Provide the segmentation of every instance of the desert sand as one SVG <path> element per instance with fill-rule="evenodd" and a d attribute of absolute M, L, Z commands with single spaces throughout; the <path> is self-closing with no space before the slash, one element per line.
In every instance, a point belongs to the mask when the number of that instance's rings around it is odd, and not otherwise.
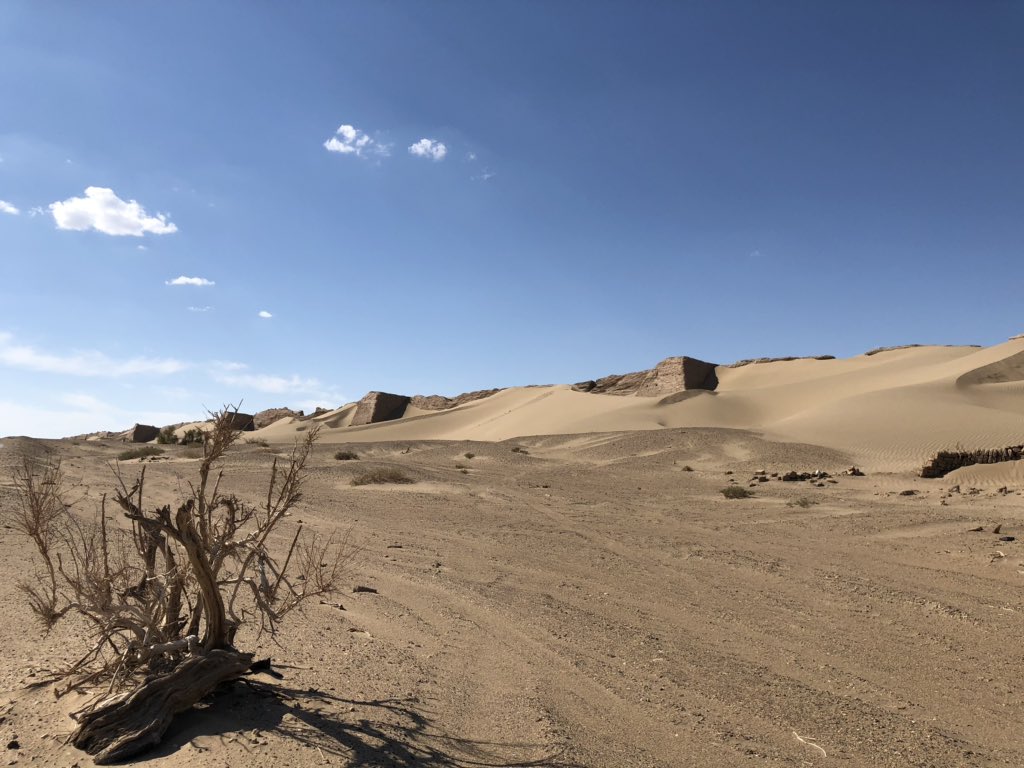
<path fill-rule="evenodd" d="M 270 655 L 283 680 L 258 675 L 225 688 L 202 707 L 179 717 L 146 764 L 165 766 L 748 766 L 1024 766 L 1024 689 L 1020 674 L 1024 660 L 1024 469 L 1021 462 L 965 467 L 942 479 L 920 479 L 915 471 L 937 449 L 996 447 L 1024 442 L 1024 338 L 993 347 L 919 347 L 839 360 L 797 360 L 718 369 L 718 388 L 669 399 L 594 395 L 562 386 L 513 388 L 445 412 L 411 411 L 396 421 L 349 428 L 354 404 L 305 420 L 287 418 L 244 437 L 226 464 L 226 481 L 238 495 L 258 495 L 274 457 L 315 424 L 323 426 L 296 519 L 318 531 L 346 531 L 357 550 L 347 583 L 377 590 L 342 594 L 289 619 L 276 644 L 246 635 L 238 643 Z M 64 627 L 42 637 L 15 584 L 33 568 L 30 549 L 9 530 L 0 529 L 0 745 L 18 765 L 88 766 L 89 757 L 63 744 L 76 702 L 33 684 L 74 655 L 77 628 Z M 89 512 L 112 483 L 108 464 L 124 446 L 115 440 L 0 440 L 0 506 L 17 503 L 7 479 L 22 456 L 62 459 Z M 164 455 L 145 462 L 150 500 L 173 502 L 198 465 L 194 447 L 167 446 Z M 377 467 L 401 469 L 415 484 L 352 487 L 353 475 Z M 770 476 L 792 470 L 829 472 L 827 480 L 789 483 Z M 731 484 L 751 490 L 751 498 L 729 500 L 720 492 Z M 333 457 L 342 444 L 360 459 L 340 462 Z M 855 464 L 866 476 L 840 474 Z"/>

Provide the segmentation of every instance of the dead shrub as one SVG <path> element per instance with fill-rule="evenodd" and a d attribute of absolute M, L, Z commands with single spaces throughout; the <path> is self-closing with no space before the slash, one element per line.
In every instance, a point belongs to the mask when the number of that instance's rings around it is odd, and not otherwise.
<path fill-rule="evenodd" d="M 356 486 L 360 486 L 372 484 L 410 484 L 416 482 L 397 468 L 377 468 L 360 474 L 355 477 L 351 480 L 351 485 Z"/>

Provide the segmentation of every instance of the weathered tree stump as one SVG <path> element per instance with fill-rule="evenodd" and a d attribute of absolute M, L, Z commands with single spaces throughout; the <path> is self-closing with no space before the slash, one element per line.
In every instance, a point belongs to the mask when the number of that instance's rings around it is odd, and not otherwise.
<path fill-rule="evenodd" d="M 92 755 L 96 764 L 103 765 L 125 760 L 159 743 L 175 715 L 189 708 L 213 691 L 218 685 L 243 675 L 253 662 L 253 655 L 231 650 L 214 649 L 188 658 L 169 673 L 148 680 L 135 690 L 110 696 L 89 709 L 72 715 L 79 724 L 71 736 L 71 744 Z"/>

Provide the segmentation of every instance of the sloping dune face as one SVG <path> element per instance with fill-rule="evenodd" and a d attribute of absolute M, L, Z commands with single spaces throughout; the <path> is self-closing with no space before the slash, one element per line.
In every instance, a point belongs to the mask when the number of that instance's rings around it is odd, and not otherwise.
<path fill-rule="evenodd" d="M 661 397 L 615 396 L 574 391 L 568 385 L 508 389 L 450 410 L 435 412 L 410 409 L 402 419 L 352 428 L 346 418 L 323 419 L 322 441 L 331 442 L 446 440 L 498 441 L 525 436 L 626 431 L 686 427 L 709 427 L 756 430 L 775 440 L 809 443 L 841 450 L 869 469 L 903 471 L 919 465 L 934 451 L 947 448 L 975 449 L 1020 443 L 1024 438 L 1024 338 L 991 347 L 915 347 L 834 360 L 801 359 L 717 369 L 718 385 L 715 391 L 693 390 Z M 283 420 L 256 433 L 271 441 L 288 441 L 310 425 Z"/>

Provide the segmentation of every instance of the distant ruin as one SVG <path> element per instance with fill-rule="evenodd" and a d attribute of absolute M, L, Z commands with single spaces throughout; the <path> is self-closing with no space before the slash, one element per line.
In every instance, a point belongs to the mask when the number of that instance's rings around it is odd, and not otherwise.
<path fill-rule="evenodd" d="M 940 451 L 920 470 L 920 478 L 940 478 L 957 469 L 967 466 L 979 464 L 991 464 L 1024 459 L 1024 445 L 1020 445 L 997 449 L 986 449 L 971 451 Z"/>
<path fill-rule="evenodd" d="M 160 432 L 160 428 L 150 425 L 136 424 L 125 433 L 124 437 L 127 442 L 138 443 L 146 443 L 156 439 Z"/>
<path fill-rule="evenodd" d="M 688 390 L 714 390 L 718 384 L 715 364 L 686 356 L 668 357 L 652 369 L 620 375 L 610 375 L 599 379 L 579 382 L 572 386 L 572 390 L 594 394 L 604 394 L 624 396 L 631 395 L 646 397 L 659 397 L 672 393 Z"/>
<path fill-rule="evenodd" d="M 370 391 L 358 402 L 355 412 L 349 426 L 359 426 L 393 420 L 400 418 L 404 415 L 405 410 L 411 401 L 410 397 L 386 392 Z"/>

